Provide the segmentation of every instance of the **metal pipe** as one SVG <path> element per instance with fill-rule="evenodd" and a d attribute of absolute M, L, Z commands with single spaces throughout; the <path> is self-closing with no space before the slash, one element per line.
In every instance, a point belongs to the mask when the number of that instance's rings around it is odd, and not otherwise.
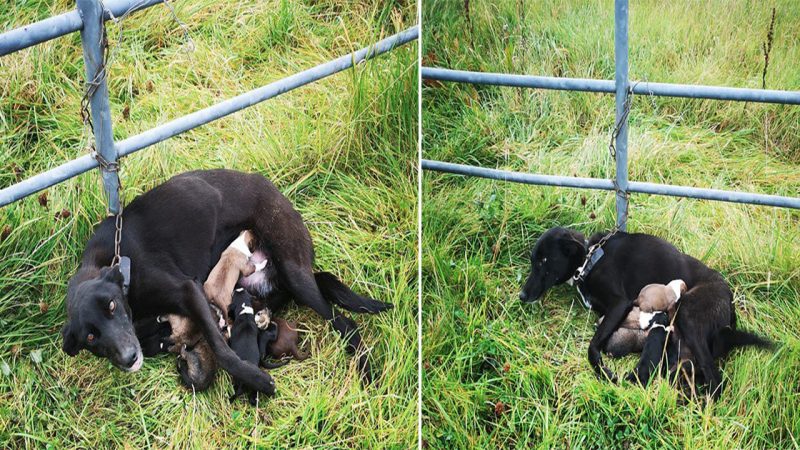
<path fill-rule="evenodd" d="M 444 172 L 454 174 L 479 177 L 525 184 L 604 190 L 614 190 L 614 183 L 610 180 L 605 179 L 589 178 L 534 174 L 495 169 L 423 159 L 421 163 L 422 169 Z"/>
<path fill-rule="evenodd" d="M 117 159 L 117 153 L 114 147 L 108 92 L 106 81 L 105 52 L 103 47 L 105 42 L 105 30 L 102 5 L 99 0 L 77 0 L 77 7 L 83 22 L 83 27 L 81 31 L 81 39 L 87 83 L 90 88 L 90 102 L 92 123 L 96 150 L 102 158 L 110 164 L 115 166 Z M 101 170 L 104 187 L 108 201 L 108 209 L 110 214 L 117 214 L 119 210 L 119 179 L 117 171 L 101 166 Z"/>
<path fill-rule="evenodd" d="M 628 0 L 615 0 L 615 100 L 616 104 L 615 119 L 615 151 L 616 173 L 616 200 L 617 226 L 622 232 L 626 230 L 628 210 L 628 157 L 627 153 L 628 137 L 628 115 L 631 105 L 628 100 L 628 12 Z"/>
<path fill-rule="evenodd" d="M 534 174 L 487 168 L 422 159 L 421 165 L 423 169 L 454 174 L 479 177 L 526 184 L 614 191 L 612 180 L 592 178 L 571 177 Z M 628 186 L 628 192 L 681 197 L 779 207 L 800 209 L 800 198 L 702 188 L 668 185 L 653 183 L 631 181 Z"/>
<path fill-rule="evenodd" d="M 371 51 L 362 50 L 289 77 L 230 100 L 173 121 L 120 142 L 115 145 L 119 158 L 209 121 L 226 115 L 251 105 L 328 76 L 352 66 L 356 62 L 379 55 L 417 38 L 420 28 L 416 26 L 381 41 L 374 46 Z M 0 190 L 0 207 L 1 207 L 99 166 L 98 162 L 88 155 L 85 155 L 18 183 Z M 233 104 L 229 103 L 236 99 L 240 99 Z"/>
<path fill-rule="evenodd" d="M 55 38 L 80 30 L 83 26 L 83 22 L 77 9 L 69 12 L 48 18 L 41 21 L 14 29 L 0 34 L 0 57 Z M 108 0 L 104 2 L 107 10 L 111 12 L 115 17 L 119 17 L 130 11 L 131 12 L 141 10 L 162 2 L 164 0 Z M 105 21 L 110 19 L 108 12 L 104 11 Z"/>
<path fill-rule="evenodd" d="M 377 42 L 374 46 L 364 48 L 353 53 L 296 74 L 179 118 L 119 142 L 117 148 L 120 156 L 124 156 L 147 147 L 194 128 L 282 94 L 294 89 L 329 76 L 349 68 L 362 61 L 385 53 L 418 37 L 420 27 L 416 26 Z"/>
<path fill-rule="evenodd" d="M 494 73 L 474 72 L 439 68 L 421 67 L 421 78 L 443 81 L 516 87 L 606 93 L 615 93 L 615 81 L 577 78 L 551 77 Z M 755 102 L 800 105 L 800 91 L 788 91 L 677 84 L 636 81 L 630 83 L 633 94 L 686 98 Z"/>

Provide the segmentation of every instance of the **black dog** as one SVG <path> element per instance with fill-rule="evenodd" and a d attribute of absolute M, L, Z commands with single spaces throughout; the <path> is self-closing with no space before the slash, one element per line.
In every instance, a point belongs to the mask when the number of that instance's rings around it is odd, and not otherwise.
<path fill-rule="evenodd" d="M 229 345 L 241 359 L 258 367 L 260 359 L 258 340 L 260 331 L 256 325 L 251 295 L 240 287 L 234 293 L 228 314 L 233 323 L 230 334 Z M 234 380 L 234 394 L 230 398 L 231 402 L 244 393 L 249 393 L 249 403 L 256 406 L 257 392 L 246 388 L 241 382 Z"/>
<path fill-rule="evenodd" d="M 736 330 L 736 319 L 732 293 L 722 276 L 696 259 L 681 252 L 664 240 L 650 235 L 619 232 L 608 238 L 602 246 L 603 256 L 596 260 L 588 274 L 575 284 L 587 304 L 600 315 L 606 316 L 590 342 L 588 352 L 589 360 L 596 373 L 604 374 L 614 381 L 614 374 L 602 363 L 601 350 L 608 339 L 619 326 L 633 306 L 633 301 L 644 286 L 653 283 L 665 284 L 675 279 L 683 279 L 690 288 L 683 296 L 674 324 L 681 332 L 683 342 L 692 353 L 695 365 L 709 384 L 712 395 L 716 397 L 720 394 L 721 375 L 714 362 L 714 358 L 724 356 L 734 347 L 748 345 L 771 347 L 771 342 L 749 333 Z M 522 301 L 531 302 L 536 300 L 552 287 L 569 281 L 584 263 L 590 246 L 596 244 L 610 233 L 595 233 L 587 243 L 583 234 L 576 231 L 558 227 L 547 231 L 539 238 L 530 255 L 531 272 L 520 295 Z"/>
<path fill-rule="evenodd" d="M 649 383 L 651 375 L 660 369 L 661 374 L 666 373 L 667 363 L 663 362 L 669 334 L 667 328 L 669 325 L 669 318 L 667 312 L 657 312 L 651 320 L 649 326 L 650 328 L 645 341 L 640 360 L 633 372 L 626 377 L 628 381 L 634 382 L 638 382 L 645 386 Z"/>
<path fill-rule="evenodd" d="M 376 313 L 388 309 L 393 305 L 358 296 L 334 277 L 325 275 L 319 284 L 312 269 L 314 255 L 311 237 L 299 214 L 273 184 L 260 175 L 226 170 L 208 170 L 180 174 L 136 198 L 124 208 L 121 253 L 132 260 L 128 295 L 123 295 L 123 276 L 117 266 L 110 267 L 114 254 L 115 219 L 110 216 L 97 226 L 84 251 L 80 268 L 69 281 L 67 297 L 67 321 L 62 330 L 64 352 L 74 357 L 82 348 L 109 360 L 123 371 L 136 371 L 142 366 L 142 350 L 134 332 L 132 317 L 152 317 L 164 314 L 178 314 L 190 318 L 202 332 L 220 366 L 249 388 L 268 394 L 274 394 L 274 382 L 268 374 L 238 358 L 225 341 L 210 310 L 200 283 L 205 280 L 225 248 L 246 228 L 256 233 L 259 249 L 271 256 L 277 278 L 267 297 L 261 300 L 274 311 L 293 298 L 297 303 L 311 308 L 331 324 L 347 342 L 348 351 L 359 355 L 358 366 L 366 382 L 372 379 L 366 351 L 354 321 L 334 310 L 332 302 L 352 311 Z"/>

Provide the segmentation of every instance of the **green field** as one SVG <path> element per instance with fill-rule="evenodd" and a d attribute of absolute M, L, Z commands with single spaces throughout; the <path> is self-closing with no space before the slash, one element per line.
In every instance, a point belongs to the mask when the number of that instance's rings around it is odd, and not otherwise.
<path fill-rule="evenodd" d="M 800 446 L 800 213 L 783 209 L 633 194 L 629 230 L 659 235 L 722 273 L 732 286 L 740 326 L 780 342 L 776 352 L 736 351 L 721 365 L 726 388 L 718 402 L 686 399 L 661 379 L 645 389 L 625 383 L 616 385 L 596 379 L 587 361 L 587 350 L 597 317 L 584 309 L 574 289 L 555 287 L 536 305 L 521 304 L 517 294 L 529 270 L 527 256 L 538 235 L 552 226 L 570 226 L 588 234 L 613 227 L 615 218 L 613 193 L 520 185 L 430 172 L 423 173 L 423 439 L 428 448 L 595 448 L 782 449 Z M 615 166 L 607 148 L 614 117 L 614 97 L 607 95 L 423 82 L 423 154 L 425 158 L 538 173 L 613 178 Z M 800 196 L 800 110 L 795 106 L 635 97 L 630 118 L 630 176 L 632 180 Z M 645 1 L 631 1 L 630 70 L 632 80 L 761 88 L 764 59 L 761 48 L 766 38 L 773 4 L 778 8 L 765 87 L 773 89 L 800 90 L 800 4 L 792 1 Z M 423 65 L 469 70 L 613 80 L 613 1 L 427 1 L 423 2 Z M 606 361 L 620 376 L 635 366 L 635 357 Z"/>
<path fill-rule="evenodd" d="M 311 359 L 273 371 L 278 395 L 253 407 L 242 401 L 229 405 L 230 378 L 222 373 L 210 391 L 194 394 L 179 384 L 173 355 L 147 359 L 141 372 L 125 374 L 85 352 L 71 359 L 60 350 L 66 285 L 94 225 L 106 215 L 99 173 L 92 171 L 46 191 L 46 201 L 32 197 L 2 209 L 0 253 L 0 448 L 242 448 L 246 447 L 357 448 L 410 448 L 417 443 L 417 94 L 416 42 L 384 56 L 132 155 L 123 161 L 121 175 L 126 202 L 181 171 L 224 167 L 257 172 L 271 179 L 301 212 L 315 241 L 318 268 L 336 273 L 357 291 L 396 305 L 396 309 L 378 316 L 356 316 L 378 373 L 376 384 L 362 388 L 353 359 L 347 356 L 338 333 L 308 310 L 295 307 L 278 313 L 298 321 Z M 158 5 L 125 20 L 122 43 L 117 40 L 118 25 L 110 25 L 111 45 L 116 48 L 109 81 L 115 139 L 122 139 L 217 102 L 351 52 L 416 23 L 416 6 L 411 2 L 327 0 L 319 1 L 262 0 L 229 2 L 194 0 L 174 2 L 179 17 L 187 24 L 195 49 L 189 52 L 184 36 L 164 6 Z M 0 187 L 84 154 L 79 110 L 84 72 L 78 33 L 0 59 Z M 4 31 L 75 8 L 72 0 L 4 1 L 0 7 L 0 27 Z"/>

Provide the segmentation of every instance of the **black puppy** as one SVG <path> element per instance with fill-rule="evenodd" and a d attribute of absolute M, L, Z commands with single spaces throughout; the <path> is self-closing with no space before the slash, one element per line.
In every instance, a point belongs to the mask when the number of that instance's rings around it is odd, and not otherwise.
<path fill-rule="evenodd" d="M 228 312 L 230 319 L 233 323 L 230 333 L 229 345 L 241 360 L 258 367 L 260 359 L 258 340 L 259 336 L 259 330 L 256 324 L 252 304 L 252 296 L 242 288 L 236 288 Z M 234 393 L 230 398 L 231 403 L 240 395 L 248 393 L 250 405 L 256 405 L 257 397 L 257 392 L 248 388 L 242 383 L 233 379 Z"/>
<path fill-rule="evenodd" d="M 748 345 L 770 347 L 772 343 L 751 333 L 736 330 L 736 319 L 731 290 L 721 275 L 698 260 L 681 252 L 669 243 L 657 237 L 644 234 L 612 233 L 597 233 L 587 241 L 582 233 L 557 226 L 547 231 L 539 238 L 530 255 L 531 272 L 520 295 L 522 301 L 531 302 L 537 300 L 551 287 L 573 280 L 585 304 L 604 317 L 590 343 L 588 353 L 589 360 L 596 373 L 615 379 L 614 375 L 602 362 L 601 351 L 607 341 L 632 309 L 634 300 L 644 286 L 653 283 L 666 284 L 672 280 L 681 279 L 692 288 L 685 293 L 675 319 L 675 327 L 681 330 L 682 342 L 691 352 L 695 365 L 709 385 L 712 395 L 718 397 L 720 390 L 721 376 L 713 358 L 724 356 L 734 347 Z M 589 248 L 605 238 L 602 256 L 595 256 L 592 268 L 579 279 L 573 277 L 586 260 Z"/>
<path fill-rule="evenodd" d="M 110 265 L 114 256 L 115 218 L 110 217 L 99 223 L 85 248 L 80 266 L 69 282 L 67 293 L 67 320 L 62 330 L 63 350 L 72 357 L 83 349 L 109 360 L 120 369 L 133 372 L 142 367 L 143 358 L 142 349 L 134 331 L 133 318 L 175 314 L 187 317 L 198 327 L 220 366 L 249 388 L 271 395 L 275 385 L 269 374 L 239 359 L 226 343 L 208 306 L 202 287 L 196 280 L 205 280 L 227 246 L 246 228 L 254 232 L 258 249 L 270 255 L 276 277 L 267 297 L 259 300 L 272 309 L 277 309 L 291 301 L 310 308 L 331 324 L 346 342 L 348 351 L 359 355 L 358 366 L 365 380 L 370 381 L 372 376 L 366 349 L 354 321 L 334 309 L 335 304 L 352 311 L 376 313 L 389 309 L 392 305 L 357 295 L 334 277 L 313 273 L 314 252 L 310 234 L 300 215 L 272 183 L 260 175 L 219 169 L 183 173 L 139 196 L 124 208 L 121 253 L 131 260 L 128 294 L 123 293 L 123 276 L 118 267 Z"/>
<path fill-rule="evenodd" d="M 634 370 L 625 378 L 631 382 L 638 382 L 644 386 L 648 385 L 651 375 L 660 370 L 662 374 L 666 372 L 667 364 L 663 362 L 668 336 L 669 318 L 667 312 L 656 312 L 649 323 L 649 331 L 646 338 L 639 362 Z"/>

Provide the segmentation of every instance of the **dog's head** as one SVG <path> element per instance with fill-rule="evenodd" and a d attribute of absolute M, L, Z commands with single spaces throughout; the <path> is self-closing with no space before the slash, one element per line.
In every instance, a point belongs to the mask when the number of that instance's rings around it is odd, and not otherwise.
<path fill-rule="evenodd" d="M 80 280 L 77 274 L 70 282 L 67 301 L 68 316 L 66 324 L 62 327 L 63 349 L 69 356 L 75 356 L 80 350 L 85 349 L 97 356 L 106 358 L 119 369 L 129 372 L 137 371 L 142 367 L 143 356 L 139 341 L 136 336 L 129 306 L 122 290 L 123 278 L 117 266 L 102 268 L 98 276 Z"/>
<path fill-rule="evenodd" d="M 545 232 L 537 241 L 530 254 L 531 271 L 519 297 L 523 302 L 532 302 L 538 300 L 547 290 L 556 285 L 566 282 L 583 262 L 586 252 L 583 235 L 579 232 L 559 227 L 555 227 Z"/>

